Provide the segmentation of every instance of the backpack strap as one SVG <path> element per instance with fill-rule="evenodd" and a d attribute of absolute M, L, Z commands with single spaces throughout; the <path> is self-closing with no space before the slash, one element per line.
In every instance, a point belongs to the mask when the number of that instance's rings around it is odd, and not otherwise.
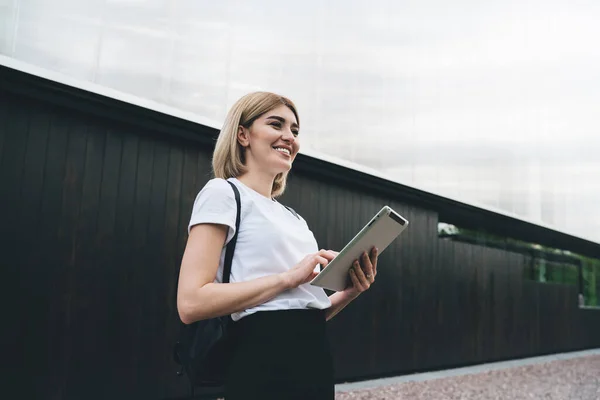
<path fill-rule="evenodd" d="M 298 219 L 300 219 L 299 215 L 298 215 L 294 209 L 277 201 L 276 199 L 273 199 L 273 201 L 283 206 L 284 207 Z"/>
<path fill-rule="evenodd" d="M 288 206 L 284 205 L 284 207 L 288 209 L 297 219 L 301 219 L 300 218 L 293 208 L 292 208 Z"/>
<path fill-rule="evenodd" d="M 186 365 L 189 361 L 189 347 L 193 345 L 195 331 L 194 324 L 187 326 L 180 321 L 180 328 L 179 339 L 175 344 L 173 348 L 173 353 L 174 361 L 180 365 L 180 370 L 176 372 L 178 377 L 188 373 L 190 388 L 190 397 L 194 397 L 195 393 L 193 380 L 189 375 L 189 371 L 186 371 Z M 241 217 L 241 202 L 239 190 L 233 183 L 227 181 L 231 186 L 235 196 L 236 204 L 236 214 L 235 231 L 234 235 L 227 245 L 224 263 L 223 278 L 223 283 L 229 283 L 230 279 L 232 261 L 234 253 L 238 235 Z M 222 318 L 226 324 L 230 322 L 230 316 Z M 191 336 L 187 334 L 191 332 Z"/>
<path fill-rule="evenodd" d="M 224 262 L 223 276 L 222 283 L 229 283 L 230 279 L 231 267 L 236 244 L 239 230 L 241 215 L 241 203 L 240 194 L 238 188 L 231 182 L 228 179 L 227 181 L 231 186 L 234 192 L 237 207 L 236 214 L 235 231 L 234 235 L 227 245 Z"/>

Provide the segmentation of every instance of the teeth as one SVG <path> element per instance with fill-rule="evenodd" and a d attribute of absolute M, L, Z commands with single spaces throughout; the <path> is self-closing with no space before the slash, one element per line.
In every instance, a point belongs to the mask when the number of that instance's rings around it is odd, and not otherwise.
<path fill-rule="evenodd" d="M 290 155 L 290 151 L 288 149 L 279 147 L 276 147 L 275 150 L 285 153 L 288 155 Z"/>

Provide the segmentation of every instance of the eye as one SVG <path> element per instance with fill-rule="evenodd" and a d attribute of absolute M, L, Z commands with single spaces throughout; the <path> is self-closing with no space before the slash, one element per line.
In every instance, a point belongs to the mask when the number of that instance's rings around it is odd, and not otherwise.
<path fill-rule="evenodd" d="M 270 123 L 270 125 L 276 127 L 277 129 L 281 129 L 281 123 L 279 122 L 274 122 Z"/>
<path fill-rule="evenodd" d="M 297 130 L 292 130 L 292 134 L 295 136 L 298 136 L 299 135 L 299 131 Z"/>

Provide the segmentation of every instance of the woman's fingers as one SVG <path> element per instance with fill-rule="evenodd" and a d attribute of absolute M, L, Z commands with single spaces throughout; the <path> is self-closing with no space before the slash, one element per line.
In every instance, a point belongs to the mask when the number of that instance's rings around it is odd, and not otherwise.
<path fill-rule="evenodd" d="M 369 288 L 371 283 L 369 278 L 367 278 L 365 273 L 363 269 L 365 267 L 361 267 L 361 266 L 358 261 L 355 261 L 353 268 L 355 270 L 355 274 L 358 279 L 360 283 L 362 288 L 365 290 Z"/>
<path fill-rule="evenodd" d="M 374 247 L 371 250 L 371 251 L 369 256 L 372 267 L 373 272 L 373 276 L 374 278 L 377 274 L 377 269 L 378 253 L 378 249 Z"/>
<path fill-rule="evenodd" d="M 326 266 L 329 262 L 331 260 L 329 260 L 325 257 L 318 255 L 316 255 L 313 262 L 308 265 L 311 266 L 314 268 L 316 265 L 317 264 L 321 264 L 322 266 Z"/>
<path fill-rule="evenodd" d="M 366 280 L 371 284 L 374 280 L 374 269 L 370 259 L 366 252 L 364 252 L 360 258 L 361 268 Z"/>
<path fill-rule="evenodd" d="M 350 278 L 352 283 L 353 292 L 359 294 L 369 289 L 372 283 L 374 283 L 376 272 L 378 250 L 373 247 L 369 253 L 365 252 L 356 260 L 354 262 L 349 271 Z"/>
<path fill-rule="evenodd" d="M 350 268 L 350 272 L 349 272 L 352 283 L 355 290 L 360 293 L 361 292 L 365 291 L 367 288 L 363 286 L 363 284 L 358 276 L 357 270 L 360 270 L 360 266 L 355 261 L 355 264 Z"/>
<path fill-rule="evenodd" d="M 314 254 L 313 255 L 315 261 L 315 265 L 318 264 L 321 266 L 321 269 L 326 267 L 339 253 L 331 250 L 327 250 L 321 249 L 321 250 Z"/>
<path fill-rule="evenodd" d="M 320 266 L 319 271 L 319 272 L 329 264 L 330 260 L 324 257 L 317 255 L 315 255 L 312 262 L 307 263 L 306 268 L 311 271 L 314 271 L 315 267 Z"/>
<path fill-rule="evenodd" d="M 338 253 L 335 252 L 331 250 L 327 250 L 321 249 L 317 254 L 322 257 L 326 258 L 329 261 L 333 260 L 337 255 Z"/>

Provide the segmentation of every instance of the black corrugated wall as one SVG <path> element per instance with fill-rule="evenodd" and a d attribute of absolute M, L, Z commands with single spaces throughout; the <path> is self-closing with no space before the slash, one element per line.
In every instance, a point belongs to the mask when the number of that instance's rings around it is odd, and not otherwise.
<path fill-rule="evenodd" d="M 2 69 L 0 96 L 0 213 L 2 241 L 2 274 L 8 287 L 8 309 L 3 330 L 14 380 L 23 398 L 64 399 L 163 399 L 187 394 L 185 381 L 176 377 L 170 349 L 178 330 L 174 291 L 192 203 L 199 189 L 210 177 L 210 159 L 214 130 L 85 93 Z M 430 202 L 402 192 L 403 188 L 380 190 L 364 175 L 300 157 L 282 202 L 289 204 L 305 217 L 322 247 L 340 249 L 381 206 L 387 203 L 411 220 L 410 229 L 381 256 L 379 277 L 374 287 L 329 323 L 339 381 L 587 348 L 600 347 L 600 311 L 577 309 L 577 288 L 566 285 L 545 285 L 523 280 L 524 256 L 499 250 L 439 240 L 437 236 L 438 213 Z M 8 76 L 23 79 L 18 85 L 9 85 Z M 317 174 L 324 164 L 330 172 Z"/>

